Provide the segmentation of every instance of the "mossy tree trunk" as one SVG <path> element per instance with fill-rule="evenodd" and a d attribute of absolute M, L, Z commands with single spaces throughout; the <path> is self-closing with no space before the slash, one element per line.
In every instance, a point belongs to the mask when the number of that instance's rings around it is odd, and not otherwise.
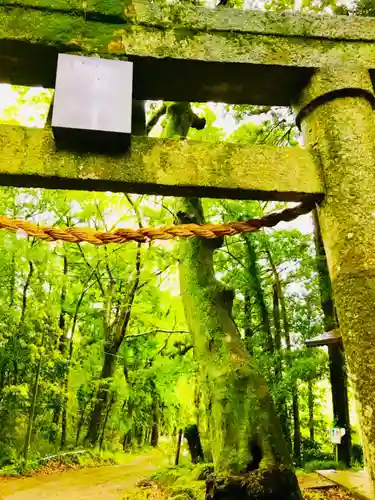
<path fill-rule="evenodd" d="M 281 470 L 283 465 L 290 466 L 290 459 L 287 447 L 267 384 L 249 355 L 232 318 L 231 312 L 233 293 L 225 288 L 215 278 L 213 264 L 213 252 L 217 241 L 197 239 L 185 240 L 180 243 L 180 284 L 187 322 L 192 333 L 195 350 L 206 394 L 211 401 L 208 417 L 210 421 L 210 439 L 216 474 L 223 474 L 229 476 L 240 473 L 245 474 L 250 470 L 259 466 L 259 458 L 264 468 Z M 204 223 L 202 207 L 199 199 L 188 199 L 183 202 L 183 221 L 187 217 L 199 223 Z M 285 490 L 285 499 L 300 498 L 297 482 L 292 481 L 289 489 Z M 220 498 L 224 486 L 218 482 L 213 489 L 212 498 Z M 248 483 L 247 498 L 252 498 L 251 488 Z M 256 457 L 253 452 L 261 448 L 261 457 Z M 280 492 L 275 490 L 275 498 L 279 498 Z M 240 492 L 236 489 L 233 498 Z"/>
<path fill-rule="evenodd" d="M 232 478 L 245 475 L 262 464 L 266 473 L 259 471 L 260 480 L 253 485 L 258 499 L 267 498 L 257 491 L 263 480 L 266 485 L 263 493 L 272 491 L 272 498 L 279 499 L 282 490 L 285 500 L 300 499 L 301 495 L 295 475 L 290 469 L 291 463 L 288 449 L 267 383 L 250 357 L 232 317 L 231 311 L 234 297 L 233 292 L 225 288 L 215 277 L 213 259 L 214 250 L 220 246 L 221 241 L 194 238 L 180 241 L 180 263 L 179 268 L 181 296 L 183 301 L 186 319 L 191 333 L 209 420 L 209 435 L 216 476 L 225 475 L 224 483 L 217 480 L 207 482 L 207 498 L 238 498 L 239 492 L 246 488 L 246 498 L 255 498 L 252 484 Z M 172 103 L 162 109 L 166 116 L 162 136 L 167 138 L 186 137 L 190 127 L 203 128 L 205 122 L 194 114 L 189 103 Z M 197 198 L 183 199 L 178 217 L 182 223 L 192 222 L 205 223 L 201 201 Z M 267 477 L 267 471 L 274 471 L 279 479 L 273 482 Z M 232 479 L 239 484 L 230 494 Z"/>
<path fill-rule="evenodd" d="M 289 462 L 288 451 L 268 388 L 266 381 L 260 374 L 250 358 L 231 315 L 233 292 L 224 288 L 215 278 L 213 264 L 213 251 L 218 242 L 195 238 L 180 242 L 180 283 L 186 318 L 192 335 L 202 379 L 206 381 L 205 388 L 211 398 L 211 442 L 215 465 L 218 470 L 237 472 L 245 471 L 252 461 L 249 443 L 258 435 L 267 462 L 271 465 L 279 465 Z M 186 217 L 199 223 L 204 223 L 202 207 L 199 199 L 185 199 L 182 205 L 183 210 L 182 221 L 186 221 Z"/>

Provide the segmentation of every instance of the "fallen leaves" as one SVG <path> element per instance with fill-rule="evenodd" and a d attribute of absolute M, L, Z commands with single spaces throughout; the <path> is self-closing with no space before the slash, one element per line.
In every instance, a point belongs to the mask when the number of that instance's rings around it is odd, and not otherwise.
<path fill-rule="evenodd" d="M 337 487 L 333 487 L 331 488 L 322 489 L 316 490 L 303 490 L 303 496 L 304 500 L 354 500 L 354 497 L 347 492 L 341 488 Z"/>

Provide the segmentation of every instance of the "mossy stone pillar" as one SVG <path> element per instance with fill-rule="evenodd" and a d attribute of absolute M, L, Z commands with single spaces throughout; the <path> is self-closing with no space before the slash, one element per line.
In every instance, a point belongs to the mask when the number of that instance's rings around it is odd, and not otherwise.
<path fill-rule="evenodd" d="M 375 145 L 374 96 L 368 70 L 358 67 L 338 65 L 317 71 L 303 91 L 295 108 L 298 114 L 297 119 L 301 126 L 307 146 L 320 166 L 326 189 L 326 196 L 318 211 L 321 230 L 333 287 L 335 301 L 352 383 L 356 394 L 366 457 L 373 483 L 375 483 Z"/>

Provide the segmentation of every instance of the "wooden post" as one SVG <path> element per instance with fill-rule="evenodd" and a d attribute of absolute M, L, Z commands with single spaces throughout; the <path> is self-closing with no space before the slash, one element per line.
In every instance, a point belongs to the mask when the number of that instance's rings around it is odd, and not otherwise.
<path fill-rule="evenodd" d="M 340 327 L 358 405 L 365 453 L 373 484 L 375 480 L 375 125 L 373 109 L 375 100 L 368 70 L 346 64 L 345 66 L 339 65 L 317 71 L 303 92 L 296 107 L 306 143 L 322 170 L 325 179 L 326 197 L 318 211 L 319 218 L 334 294 Z"/>
<path fill-rule="evenodd" d="M 326 332 L 323 335 L 310 339 L 305 340 L 305 344 L 309 347 L 320 346 L 328 346 L 330 378 L 334 421 L 334 427 L 345 428 L 345 435 L 341 438 L 341 443 L 337 445 L 337 459 L 348 467 L 350 467 L 351 461 L 351 429 L 350 425 L 346 367 L 345 358 L 341 336 L 334 331 Z"/>

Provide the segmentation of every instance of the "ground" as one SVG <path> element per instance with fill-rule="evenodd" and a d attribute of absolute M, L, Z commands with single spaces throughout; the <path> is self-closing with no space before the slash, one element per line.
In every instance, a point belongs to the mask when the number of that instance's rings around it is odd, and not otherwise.
<path fill-rule="evenodd" d="M 333 487 L 331 488 L 322 489 L 316 490 L 304 490 L 304 500 L 353 500 L 355 498 L 342 489 L 338 487 Z"/>
<path fill-rule="evenodd" d="M 132 463 L 123 465 L 114 465 L 95 468 L 75 470 L 24 478 L 18 478 L 0 479 L 0 500 L 6 500 L 117 500 L 121 499 L 135 488 L 138 481 L 156 471 L 158 467 L 165 465 L 159 454 L 149 454 L 135 459 Z"/>
<path fill-rule="evenodd" d="M 123 465 L 113 465 L 94 468 L 65 471 L 52 471 L 48 474 L 44 473 L 32 477 L 0 479 L 0 500 L 122 500 L 126 498 L 136 498 L 137 485 L 141 480 L 150 476 L 160 468 L 166 465 L 165 456 L 156 452 L 136 458 L 130 463 Z M 300 483 L 303 488 L 313 486 L 319 483 L 320 489 L 304 489 L 304 500 L 353 500 L 353 497 L 337 487 L 327 487 L 323 480 L 312 474 L 308 474 L 300 478 Z M 151 498 L 158 500 L 167 498 L 166 496 L 155 491 Z"/>

